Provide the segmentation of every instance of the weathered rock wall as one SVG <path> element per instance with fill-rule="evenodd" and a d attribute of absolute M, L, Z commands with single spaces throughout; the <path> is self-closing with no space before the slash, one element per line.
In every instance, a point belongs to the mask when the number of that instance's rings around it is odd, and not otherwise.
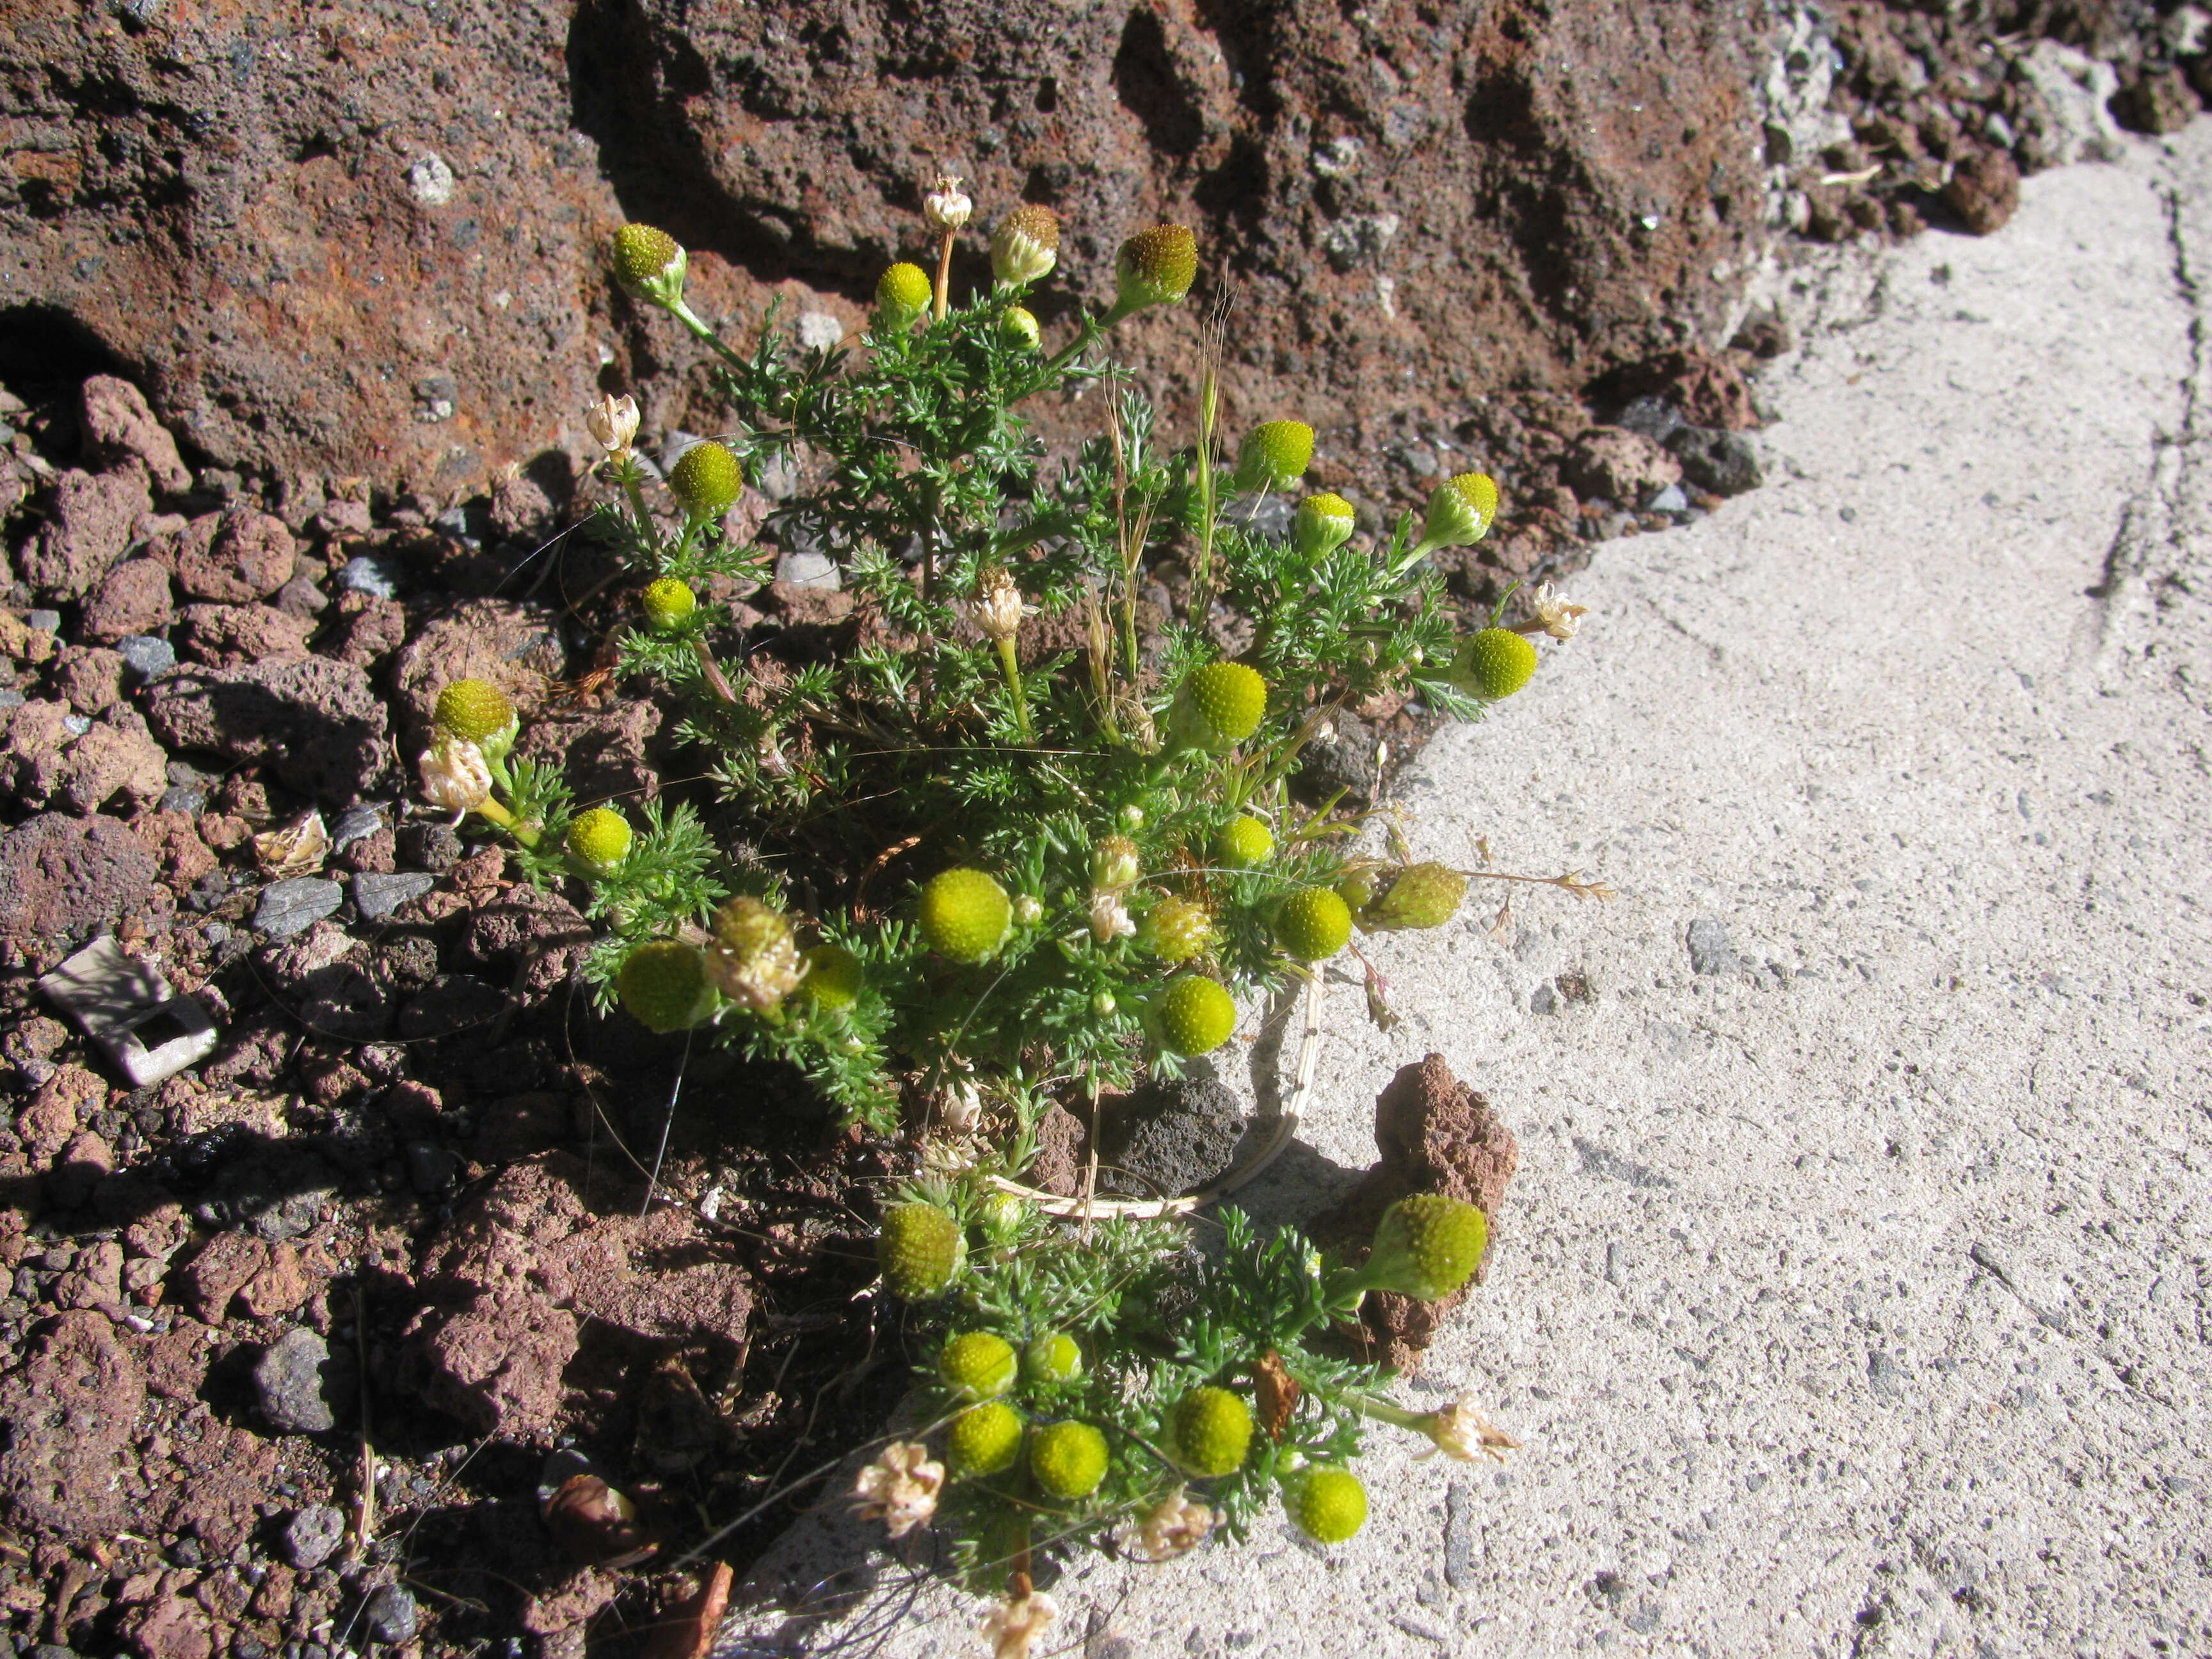
<path fill-rule="evenodd" d="M 681 419 L 697 385 L 668 371 L 696 355 L 610 293 L 599 270 L 605 236 L 625 216 L 660 221 L 699 252 L 695 287 L 709 311 L 750 324 L 774 291 L 855 321 L 880 264 L 916 248 L 918 185 L 938 166 L 964 173 L 985 218 L 1019 198 L 1051 203 L 1072 221 L 1061 289 L 1095 299 L 1109 287 L 1113 247 L 1133 223 L 1171 216 L 1200 226 L 1212 266 L 1240 283 L 1234 413 L 1297 409 L 1324 429 L 1324 459 L 1380 441 L 1394 414 L 1444 430 L 1509 388 L 1566 387 L 1598 364 L 1719 330 L 1762 219 L 1753 107 L 1767 26 L 1753 0 L 1503 0 L 1489 4 L 973 0 L 925 7 L 842 0 L 503 0 L 497 6 L 377 0 L 246 6 L 223 0 L 0 1 L 0 346 L 10 376 L 104 361 L 135 376 L 201 458 L 243 471 L 341 472 L 453 493 L 580 437 L 575 412 L 602 381 L 636 386 L 660 421 Z M 1138 357 L 1171 381 L 1188 369 L 1188 323 L 1152 319 L 1133 328 Z"/>

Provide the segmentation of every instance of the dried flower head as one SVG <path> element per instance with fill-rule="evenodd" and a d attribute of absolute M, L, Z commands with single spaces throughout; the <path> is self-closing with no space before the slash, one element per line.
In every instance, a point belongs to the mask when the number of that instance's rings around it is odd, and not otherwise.
<path fill-rule="evenodd" d="M 265 873 L 276 881 L 307 875 L 321 867 L 332 843 L 319 811 L 312 809 L 291 824 L 256 836 L 253 842 L 256 855 Z"/>
<path fill-rule="evenodd" d="M 1005 1604 L 993 1612 L 982 1627 L 982 1635 L 993 1644 L 994 1659 L 1028 1659 L 1033 1644 L 1060 1615 L 1056 1602 L 1047 1593 L 1034 1591 L 1011 1597 Z"/>
<path fill-rule="evenodd" d="M 610 393 L 586 408 L 585 422 L 591 436 L 611 456 L 618 459 L 629 455 L 640 425 L 640 412 L 635 399 L 627 393 L 618 397 Z"/>
<path fill-rule="evenodd" d="M 1164 1561 L 1186 1553 L 1205 1540 L 1215 1523 L 1215 1514 L 1208 1506 L 1190 1498 L 1180 1487 L 1146 1515 L 1139 1528 L 1139 1541 L 1146 1553 L 1154 1561 Z"/>
<path fill-rule="evenodd" d="M 774 1012 L 802 981 L 807 969 L 789 918 L 757 898 L 740 894 L 725 902 L 714 915 L 712 942 L 707 952 L 708 972 L 716 988 L 732 1001 L 759 1014 Z"/>
<path fill-rule="evenodd" d="M 976 592 L 969 607 L 971 618 L 983 633 L 994 642 L 1014 640 L 1025 617 L 1036 613 L 1036 607 L 1025 602 L 1012 577 L 1003 566 L 994 566 L 980 576 Z"/>
<path fill-rule="evenodd" d="M 1101 888 L 1093 891 L 1090 906 L 1090 927 L 1094 940 L 1100 945 L 1108 944 L 1117 939 L 1133 936 L 1137 928 L 1119 893 Z"/>
<path fill-rule="evenodd" d="M 457 817 L 484 804 L 490 797 L 492 780 L 488 763 L 476 743 L 447 735 L 418 757 L 417 766 L 424 799 L 440 810 L 453 811 Z"/>
<path fill-rule="evenodd" d="M 1060 231 L 1058 217 L 1048 207 L 1026 204 L 1010 211 L 994 231 L 989 246 L 994 274 L 1000 283 L 1016 285 L 1035 283 L 1051 272 L 1056 263 Z"/>
<path fill-rule="evenodd" d="M 945 1475 L 945 1466 L 930 1459 L 927 1447 L 919 1443 L 893 1443 L 860 1472 L 854 1492 L 863 1519 L 884 1521 L 891 1539 L 902 1538 L 933 1518 Z"/>
<path fill-rule="evenodd" d="M 929 230 L 939 234 L 957 232 L 967 223 L 972 213 L 972 201 L 962 190 L 962 181 L 957 174 L 940 174 L 923 199 L 923 219 Z"/>
<path fill-rule="evenodd" d="M 1535 619 L 1549 636 L 1564 641 L 1573 638 L 1577 631 L 1579 618 L 1589 612 L 1589 607 L 1565 603 L 1558 594 L 1553 584 L 1547 581 L 1540 585 L 1531 598 L 1530 604 Z"/>
<path fill-rule="evenodd" d="M 1486 1460 L 1503 1463 L 1504 1450 L 1517 1449 L 1520 1443 L 1489 1421 L 1474 1406 L 1474 1395 L 1465 1395 L 1448 1407 L 1425 1415 L 1417 1425 L 1433 1441 L 1434 1448 L 1455 1461 L 1468 1462 Z"/>

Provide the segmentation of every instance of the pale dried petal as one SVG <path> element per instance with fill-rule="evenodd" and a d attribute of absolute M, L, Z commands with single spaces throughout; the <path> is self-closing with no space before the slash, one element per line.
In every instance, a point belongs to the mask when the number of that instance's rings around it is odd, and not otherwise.
<path fill-rule="evenodd" d="M 1212 1509 L 1190 1498 L 1180 1489 L 1147 1513 L 1140 1528 L 1139 1538 L 1146 1553 L 1155 1561 L 1165 1560 L 1182 1553 L 1201 1543 L 1210 1533 L 1216 1519 Z"/>
<path fill-rule="evenodd" d="M 927 228 L 940 234 L 963 228 L 972 214 L 972 201 L 963 191 L 960 177 L 948 173 L 939 177 L 923 201 L 923 216 Z"/>
<path fill-rule="evenodd" d="M 863 1519 L 884 1521 L 891 1539 L 902 1538 L 933 1517 L 945 1473 L 943 1464 L 931 1461 L 927 1446 L 917 1443 L 894 1443 L 861 1471 L 854 1491 Z"/>
<path fill-rule="evenodd" d="M 256 856 L 264 872 L 272 878 L 279 880 L 312 874 L 321 867 L 331 848 L 331 840 L 319 811 L 311 810 L 289 825 L 254 837 Z"/>
<path fill-rule="evenodd" d="M 1012 1598 L 991 1614 L 981 1629 L 985 1638 L 993 1644 L 994 1659 L 1028 1659 L 1033 1642 L 1060 1616 L 1057 1604 L 1048 1594 L 1034 1591 Z"/>
<path fill-rule="evenodd" d="M 450 737 L 419 756 L 417 764 L 424 799 L 440 810 L 461 814 L 482 805 L 490 797 L 492 781 L 488 763 L 477 744 Z"/>

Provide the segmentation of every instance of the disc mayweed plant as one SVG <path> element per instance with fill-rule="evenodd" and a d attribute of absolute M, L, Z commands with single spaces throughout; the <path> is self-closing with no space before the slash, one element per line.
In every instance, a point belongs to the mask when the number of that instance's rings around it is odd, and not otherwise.
<path fill-rule="evenodd" d="M 1394 1211 L 1365 1268 L 1333 1267 L 1293 1233 L 1263 1241 L 1231 1212 L 1220 1257 L 1194 1255 L 1181 1224 L 1135 1218 L 1095 1223 L 1083 1237 L 1015 1196 L 1043 1112 L 1165 1076 L 1229 1042 L 1247 1010 L 1312 979 L 1362 933 L 1445 925 L 1477 875 L 1431 863 L 1358 854 L 1358 817 L 1291 806 L 1287 780 L 1337 711 L 1389 697 L 1464 719 L 1522 688 L 1540 665 L 1534 637 L 1571 638 L 1582 611 L 1543 589 L 1531 615 L 1462 633 L 1428 555 L 1481 540 L 1498 511 L 1494 481 L 1466 472 L 1371 542 L 1342 496 L 1305 494 L 1279 538 L 1224 498 L 1297 493 L 1315 455 L 1313 427 L 1285 413 L 1229 442 L 1218 428 L 1221 330 L 1204 331 L 1193 441 L 1176 447 L 1106 345 L 1127 318 L 1182 303 L 1200 274 L 1195 239 L 1178 225 L 1139 229 L 1120 248 L 1111 304 L 1046 331 L 1027 302 L 1060 265 L 1061 223 L 1047 207 L 1015 206 L 988 229 L 991 287 L 960 300 L 950 291 L 953 248 L 974 208 L 956 179 L 938 179 L 912 254 L 882 272 L 870 326 L 855 339 L 799 351 L 769 318 L 747 351 L 723 340 L 685 301 L 686 251 L 659 229 L 624 226 L 612 262 L 625 292 L 669 313 L 704 343 L 734 428 L 656 466 L 638 450 L 635 403 L 611 396 L 586 413 L 614 498 L 592 525 L 632 572 L 616 679 L 656 683 L 688 710 L 677 735 L 706 754 L 713 799 L 579 805 L 553 768 L 514 759 L 514 705 L 481 681 L 445 687 L 420 769 L 426 798 L 506 837 L 532 880 L 578 883 L 601 936 L 586 965 L 599 994 L 647 1026 L 799 1066 L 842 1113 L 884 1135 L 931 1122 L 956 1128 L 920 1162 L 935 1173 L 883 1210 L 883 1282 L 929 1345 L 918 1385 L 940 1407 L 930 1433 L 872 1464 L 860 1493 L 896 1532 L 950 1524 L 965 1562 L 1041 1627 L 1036 1552 L 1048 1542 L 1117 1534 L 1156 1555 L 1244 1525 L 1272 1492 L 1322 1542 L 1355 1531 L 1365 1505 L 1347 1466 L 1370 1419 L 1411 1426 L 1455 1456 L 1489 1449 L 1462 1420 L 1390 1406 L 1375 1374 L 1314 1343 L 1372 1287 L 1438 1296 L 1473 1273 L 1484 1237 L 1479 1212 Z M 747 480 L 769 468 L 807 480 L 767 520 L 777 541 L 828 550 L 855 610 L 836 648 L 748 639 L 730 602 L 760 585 L 774 556 L 733 530 Z M 1096 435 L 1049 469 L 1026 408 L 1078 393 L 1101 417 Z M 1139 623 L 1155 574 L 1176 583 L 1176 615 Z M 1249 624 L 1249 643 L 1227 654 L 1212 626 L 1222 608 Z M 1541 878 L 1583 896 L 1603 890 L 1572 875 Z"/>

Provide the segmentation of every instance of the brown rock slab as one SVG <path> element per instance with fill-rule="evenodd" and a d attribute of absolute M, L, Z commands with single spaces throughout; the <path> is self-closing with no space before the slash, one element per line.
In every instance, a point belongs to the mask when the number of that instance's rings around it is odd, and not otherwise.
<path fill-rule="evenodd" d="M 145 1395 L 144 1376 L 106 1314 L 67 1310 L 40 1328 L 27 1363 L 0 1382 L 0 1421 L 8 1430 L 5 1450 L 0 1450 L 0 1498 L 21 1522 L 77 1541 L 104 1537 L 130 1523 L 134 1508 L 126 1481 L 138 1462 L 132 1448 Z"/>
<path fill-rule="evenodd" d="M 210 514 L 192 520 L 166 550 L 154 551 L 154 556 L 173 564 L 179 586 L 193 599 L 241 605 L 274 594 L 291 579 L 295 565 L 295 546 L 289 526 L 270 515 L 246 510 Z"/>
<path fill-rule="evenodd" d="M 566 656 L 551 614 L 538 607 L 496 599 L 466 599 L 424 624 L 400 652 L 392 671 L 393 688 L 404 703 L 409 728 L 417 741 L 427 737 L 436 698 L 445 685 L 463 678 L 481 678 L 502 689 L 526 714 L 541 699 L 546 681 L 560 677 Z"/>
<path fill-rule="evenodd" d="M 154 684 L 146 699 L 147 717 L 155 734 L 171 747 L 211 751 L 235 761 L 267 761 L 279 779 L 301 793 L 332 804 L 354 800 L 368 791 L 387 767 L 386 707 L 362 667 L 312 656 L 303 660 L 250 663 L 234 667 L 179 670 Z"/>
<path fill-rule="evenodd" d="M 744 1273 L 696 1231 L 696 1218 L 680 1207 L 659 1208 L 641 1221 L 630 1212 L 597 1214 L 583 1200 L 587 1171 L 581 1160 L 556 1151 L 515 1164 L 458 1212 L 426 1255 L 419 1286 L 428 1305 L 406 1330 L 400 1378 L 422 1400 L 485 1432 L 543 1434 L 575 1413 L 603 1409 L 669 1352 L 682 1352 L 691 1374 L 712 1389 L 727 1377 L 740 1350 L 753 1299 Z"/>
<path fill-rule="evenodd" d="M 1364 1260 L 1376 1223 L 1390 1204 L 1415 1193 L 1438 1193 L 1475 1206 L 1495 1224 L 1498 1208 L 1518 1162 L 1517 1143 L 1483 1096 L 1457 1081 L 1441 1054 L 1431 1054 L 1420 1063 L 1402 1067 L 1377 1098 L 1376 1137 L 1382 1159 L 1338 1205 L 1308 1224 L 1316 1241 L 1342 1251 L 1353 1265 Z M 1405 1375 L 1418 1371 L 1421 1352 L 1467 1291 L 1432 1304 L 1388 1293 L 1370 1293 L 1362 1309 L 1363 1322 L 1378 1361 Z"/>
<path fill-rule="evenodd" d="M 145 471 L 137 466 L 126 466 L 102 473 L 65 471 L 55 481 L 46 520 L 20 555 L 21 577 L 46 598 L 65 601 L 88 593 L 122 556 L 131 541 L 134 525 L 152 509 Z"/>
<path fill-rule="evenodd" d="M 109 645 L 129 636 L 158 633 L 167 626 L 174 614 L 170 569 L 152 558 L 135 558 L 117 565 L 100 579 L 82 615 L 79 631 L 84 640 Z"/>
<path fill-rule="evenodd" d="M 222 667 L 252 662 L 298 659 L 307 655 L 307 641 L 314 629 L 314 619 L 262 605 L 194 604 L 184 607 L 182 653 L 189 660 Z"/>
<path fill-rule="evenodd" d="M 154 857 L 126 826 L 108 817 L 79 818 L 52 812 L 33 817 L 0 837 L 0 941 L 39 947 L 58 956 L 63 945 L 82 942 L 100 929 L 118 929 L 128 917 L 153 928 L 167 928 L 173 911 L 173 898 L 160 881 Z"/>
<path fill-rule="evenodd" d="M 82 439 L 88 456 L 111 464 L 134 459 L 144 466 L 155 486 L 167 495 L 182 493 L 191 482 L 173 435 L 155 418 L 142 392 L 131 382 L 110 375 L 93 375 L 86 380 L 80 392 L 79 414 Z"/>
<path fill-rule="evenodd" d="M 1942 197 L 1968 231 L 1978 235 L 1990 234 L 2008 222 L 2020 204 L 2021 172 L 2010 155 L 1998 149 L 1978 149 L 1958 162 Z"/>

